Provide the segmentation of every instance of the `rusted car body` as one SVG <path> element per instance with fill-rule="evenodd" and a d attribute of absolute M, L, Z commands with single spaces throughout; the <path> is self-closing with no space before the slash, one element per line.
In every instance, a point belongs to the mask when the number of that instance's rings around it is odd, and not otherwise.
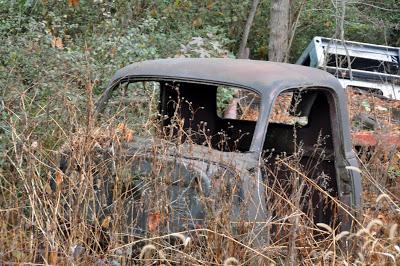
<path fill-rule="evenodd" d="M 123 88 L 122 84 L 141 82 L 157 82 L 158 89 L 156 117 L 158 132 L 153 138 L 135 137 L 125 145 L 124 155 L 130 165 L 128 177 L 154 175 L 154 161 L 163 162 L 164 166 L 155 175 L 165 186 L 163 192 L 157 193 L 147 188 L 140 191 L 141 202 L 139 207 L 133 200 L 125 204 L 128 223 L 135 223 L 131 232 L 137 234 L 152 230 L 161 222 L 153 217 L 155 212 L 151 205 L 164 193 L 168 193 L 169 200 L 165 207 L 169 209 L 166 215 L 170 221 L 165 228 L 170 232 L 180 232 L 201 227 L 208 215 L 225 215 L 232 221 L 243 220 L 252 224 L 252 236 L 263 242 L 263 224 L 276 212 L 268 204 L 272 180 L 280 180 L 287 185 L 292 177 L 288 171 L 276 171 L 274 175 L 268 169 L 281 162 L 281 156 L 292 156 L 300 146 L 303 151 L 299 163 L 311 165 L 312 171 L 302 173 L 294 166 L 293 170 L 299 178 L 307 179 L 308 183 L 314 185 L 314 191 L 309 198 L 312 219 L 315 223 L 322 222 L 328 224 L 337 223 L 348 231 L 351 221 L 342 213 L 350 213 L 360 205 L 361 193 L 360 174 L 356 171 L 358 164 L 352 149 L 345 92 L 337 80 L 330 74 L 320 70 L 296 65 L 248 60 L 222 59 L 165 59 L 136 63 L 123 68 L 115 74 L 96 106 L 99 116 L 104 113 L 116 90 Z M 256 120 L 227 118 L 217 114 L 218 104 L 216 98 L 217 88 L 231 87 L 243 89 L 258 96 L 259 107 Z M 301 94 L 301 99 L 295 105 L 292 98 L 290 103 L 292 115 L 306 117 L 307 122 L 287 124 L 271 121 L 270 116 L 280 94 L 291 91 L 293 98 Z M 337 200 L 347 209 L 343 212 L 327 205 Z M 225 201 L 229 202 L 228 210 L 218 206 Z M 317 179 L 322 175 L 326 177 L 323 186 Z M 324 152 L 325 156 L 316 163 L 315 158 Z M 143 182 L 136 179 L 135 187 L 140 187 Z M 284 193 L 292 193 L 296 188 L 292 186 Z M 107 201 L 111 204 L 114 199 L 109 195 Z M 149 223 L 149 218 L 158 223 Z M 173 124 L 180 124 L 178 129 Z"/>

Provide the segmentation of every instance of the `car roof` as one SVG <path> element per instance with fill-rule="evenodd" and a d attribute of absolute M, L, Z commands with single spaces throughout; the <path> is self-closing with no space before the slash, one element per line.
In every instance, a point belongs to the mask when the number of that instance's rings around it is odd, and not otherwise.
<path fill-rule="evenodd" d="M 337 90 L 343 90 L 336 78 L 327 72 L 318 69 L 297 65 L 265 61 L 242 59 L 214 58 L 174 58 L 172 59 L 162 59 L 145 61 L 131 64 L 117 71 L 111 81 L 111 86 L 122 79 L 127 78 L 146 78 L 188 80 L 220 83 L 240 86 L 250 88 L 262 94 L 267 92 L 271 94 L 271 90 L 279 90 L 296 87 L 309 87 L 313 86 L 322 87 L 328 87 Z"/>
<path fill-rule="evenodd" d="M 250 88 L 261 94 L 265 106 L 271 106 L 277 95 L 286 89 L 294 88 L 317 87 L 329 88 L 337 94 L 336 101 L 337 115 L 341 117 L 342 137 L 344 144 L 344 150 L 347 156 L 352 156 L 352 146 L 350 140 L 350 133 L 347 109 L 347 98 L 344 90 L 337 79 L 333 75 L 319 69 L 299 65 L 243 59 L 211 58 L 175 58 L 173 59 L 162 59 L 145 61 L 132 64 L 125 67 L 117 71 L 113 77 L 108 87 L 100 98 L 96 105 L 96 111 L 101 112 L 111 95 L 113 89 L 116 84 L 125 79 L 164 80 L 190 81 L 221 84 Z M 259 139 L 263 138 L 264 131 L 255 129 L 259 134 L 254 137 Z M 263 122 L 269 120 L 264 116 L 264 120 L 260 118 Z M 267 115 L 266 111 L 261 115 Z M 258 122 L 257 127 L 262 126 Z"/>

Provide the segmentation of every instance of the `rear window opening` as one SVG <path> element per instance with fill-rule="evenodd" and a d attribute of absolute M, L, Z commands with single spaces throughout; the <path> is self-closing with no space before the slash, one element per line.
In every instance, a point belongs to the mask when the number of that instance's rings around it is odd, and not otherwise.
<path fill-rule="evenodd" d="M 164 135 L 171 135 L 180 138 L 179 142 L 189 141 L 201 145 L 206 145 L 214 149 L 222 151 L 231 151 L 244 152 L 249 151 L 259 113 L 260 103 L 260 98 L 258 94 L 246 89 L 224 86 L 182 82 L 166 82 L 162 84 L 159 110 L 162 118 L 163 118 L 162 125 Z"/>
<path fill-rule="evenodd" d="M 256 93 L 243 89 L 221 86 L 217 88 L 217 113 L 220 118 L 240 120 L 256 121 L 258 120 L 260 105 L 260 97 Z"/>

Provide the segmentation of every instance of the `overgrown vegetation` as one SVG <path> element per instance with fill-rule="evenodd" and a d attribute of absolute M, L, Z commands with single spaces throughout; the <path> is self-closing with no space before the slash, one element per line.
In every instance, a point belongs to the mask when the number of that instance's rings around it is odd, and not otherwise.
<path fill-rule="evenodd" d="M 280 228 L 281 235 L 264 247 L 256 250 L 235 240 L 222 225 L 227 220 L 216 221 L 213 228 L 194 229 L 191 243 L 182 235 L 151 235 L 132 252 L 124 243 L 128 240 L 118 233 L 123 223 L 105 214 L 90 222 L 79 216 L 84 204 L 72 208 L 72 219 L 63 221 L 61 202 L 69 195 L 89 204 L 91 194 L 95 192 L 96 182 L 83 183 L 93 177 L 92 167 L 97 167 L 93 151 L 108 144 L 100 141 L 112 139 L 116 144 L 128 141 L 134 128 L 111 128 L 101 131 L 93 116 L 93 104 L 115 70 L 130 63 L 147 59 L 184 56 L 203 57 L 234 57 L 251 1 L 117 1 L 74 1 L 42 0 L 12 1 L 0 0 L 0 261 L 16 263 L 36 262 L 53 264 L 110 263 L 125 265 L 132 263 L 126 253 L 135 252 L 145 261 L 169 264 L 215 264 L 238 265 L 261 259 L 267 263 L 284 264 L 288 253 L 293 252 L 301 263 L 311 265 L 318 264 L 399 264 L 400 256 L 398 227 L 399 221 L 400 151 L 378 146 L 375 151 L 361 151 L 364 194 L 363 212 L 358 214 L 355 232 L 336 233 L 335 228 L 310 223 L 295 204 L 287 209 L 283 202 L 275 201 L 270 204 L 282 210 L 281 219 L 268 221 L 269 225 Z M 399 46 L 400 9 L 396 0 L 352 3 L 346 23 L 346 37 L 351 40 Z M 299 20 L 292 44 L 291 59 L 295 59 L 314 35 L 332 36 L 336 32 L 335 7 L 328 1 L 293 1 L 294 9 L 299 11 Z M 261 1 L 249 41 L 252 58 L 265 59 L 268 52 L 266 22 L 268 18 L 269 1 Z M 73 156 L 78 164 L 85 165 L 79 177 L 61 174 L 58 167 L 61 146 L 74 144 L 76 148 Z M 300 176 L 307 174 L 298 165 L 295 158 L 282 158 L 280 166 Z M 296 203 L 299 194 L 281 200 Z M 175 237 L 179 243 L 175 246 L 165 239 Z M 124 176 L 124 163 L 120 160 L 119 173 Z M 114 195 L 123 197 L 122 188 Z M 293 233 L 292 224 L 297 224 L 297 232 Z M 290 250 L 291 243 L 296 243 L 295 250 Z M 104 241 L 112 243 L 107 247 L 103 246 Z M 319 241 L 314 238 L 314 234 L 320 234 Z M 116 214 L 123 211 L 120 205 Z"/>

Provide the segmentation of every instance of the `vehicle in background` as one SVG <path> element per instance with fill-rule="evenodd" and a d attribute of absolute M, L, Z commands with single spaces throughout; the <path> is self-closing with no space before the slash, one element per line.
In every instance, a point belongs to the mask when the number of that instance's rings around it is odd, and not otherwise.
<path fill-rule="evenodd" d="M 296 64 L 322 69 L 336 76 L 344 88 L 352 87 L 354 89 L 358 89 L 362 91 L 368 91 L 393 99 L 400 100 L 400 70 L 399 66 L 400 60 L 400 48 L 365 43 L 346 41 L 322 37 L 314 37 L 308 46 L 297 61 Z"/>

